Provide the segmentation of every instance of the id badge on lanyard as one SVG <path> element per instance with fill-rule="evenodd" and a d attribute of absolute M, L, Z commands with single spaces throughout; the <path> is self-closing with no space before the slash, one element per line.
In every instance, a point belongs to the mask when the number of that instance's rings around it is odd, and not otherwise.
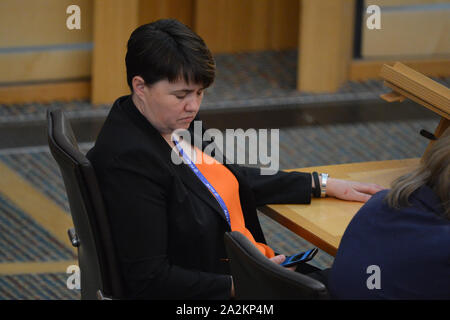
<path fill-rule="evenodd" d="M 208 189 L 214 196 L 218 202 L 222 209 L 225 215 L 227 221 L 231 228 L 231 226 L 230 217 L 229 212 L 225 204 L 225 203 L 218 193 L 214 188 L 208 181 L 204 175 L 203 175 L 197 167 L 185 153 L 181 147 L 176 139 L 173 139 L 174 142 L 183 158 L 189 166 L 190 168 L 196 175 L 200 180 Z"/>

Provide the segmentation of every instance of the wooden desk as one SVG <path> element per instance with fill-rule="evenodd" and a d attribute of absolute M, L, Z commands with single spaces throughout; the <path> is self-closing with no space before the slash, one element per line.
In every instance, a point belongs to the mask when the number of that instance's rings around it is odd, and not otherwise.
<path fill-rule="evenodd" d="M 354 215 L 364 203 L 339 200 L 334 198 L 325 198 L 321 199 L 313 198 L 310 205 L 268 205 L 258 209 L 262 212 L 308 241 L 330 254 L 335 256 L 342 236 L 347 226 Z M 329 173 L 331 177 L 362 182 L 366 182 L 375 183 L 388 188 L 394 179 L 416 168 L 420 160 L 419 158 L 411 159 L 367 162 L 315 167 L 289 170 L 287 171 L 324 172 Z"/>

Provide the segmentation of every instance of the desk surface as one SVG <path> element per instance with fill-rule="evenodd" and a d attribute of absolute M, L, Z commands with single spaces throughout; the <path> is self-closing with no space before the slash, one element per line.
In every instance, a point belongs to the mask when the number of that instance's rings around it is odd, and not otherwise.
<path fill-rule="evenodd" d="M 319 199 L 313 198 L 310 205 L 268 205 L 259 209 L 264 213 L 273 219 L 323 250 L 334 256 L 336 253 L 342 236 L 347 226 L 354 215 L 364 203 L 339 200 L 334 198 L 327 198 Z M 313 171 L 329 173 L 331 177 L 362 182 L 376 183 L 384 187 L 389 188 L 392 181 L 396 178 L 414 169 L 419 164 L 420 158 L 410 159 L 367 162 L 346 164 L 296 169 L 288 171 L 300 171 L 311 172 Z"/>

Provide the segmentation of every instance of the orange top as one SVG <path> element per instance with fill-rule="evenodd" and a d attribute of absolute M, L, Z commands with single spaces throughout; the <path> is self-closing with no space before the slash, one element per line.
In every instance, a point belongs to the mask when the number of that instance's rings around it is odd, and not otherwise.
<path fill-rule="evenodd" d="M 265 244 L 256 242 L 249 230 L 246 228 L 243 214 L 240 202 L 239 191 L 239 185 L 236 178 L 225 166 L 195 147 L 196 151 L 196 159 L 195 163 L 197 167 L 222 198 L 226 205 L 230 214 L 231 230 L 240 232 L 248 238 L 266 257 L 271 258 L 275 255 L 273 250 Z"/>

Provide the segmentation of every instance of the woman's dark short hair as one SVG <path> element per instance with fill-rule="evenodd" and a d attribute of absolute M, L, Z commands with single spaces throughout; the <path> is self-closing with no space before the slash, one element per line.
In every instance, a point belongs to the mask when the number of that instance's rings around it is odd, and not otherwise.
<path fill-rule="evenodd" d="M 215 63 L 211 53 L 202 39 L 188 27 L 177 20 L 171 19 L 162 19 L 139 27 L 133 31 L 128 41 L 126 58 L 127 80 L 129 87 L 133 92 L 132 83 L 133 76 L 141 76 L 147 85 L 151 85 L 160 80 L 167 80 L 170 82 L 174 82 L 180 79 L 184 79 L 188 83 L 202 84 L 205 88 L 210 86 L 213 83 L 215 75 Z"/>

